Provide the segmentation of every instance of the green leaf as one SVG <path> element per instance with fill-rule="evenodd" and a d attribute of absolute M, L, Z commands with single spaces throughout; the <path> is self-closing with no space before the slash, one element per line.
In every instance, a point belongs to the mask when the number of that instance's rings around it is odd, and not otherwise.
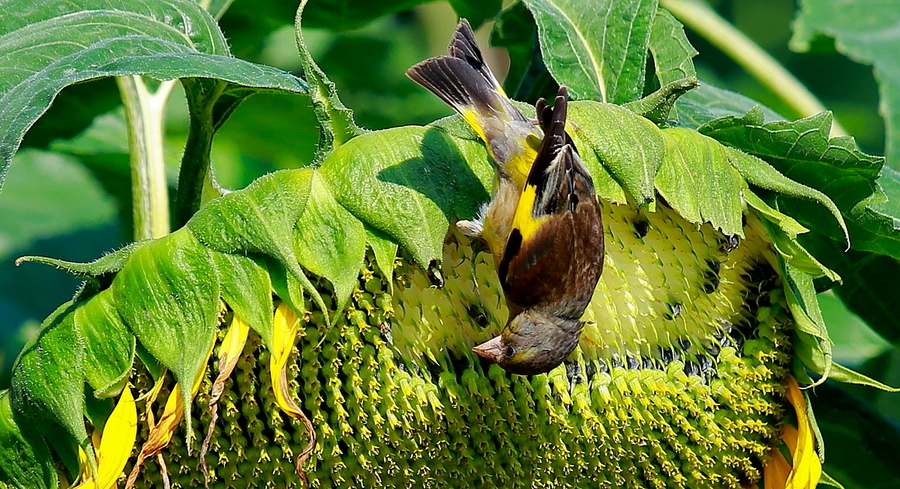
<path fill-rule="evenodd" d="M 827 443 L 828 451 L 824 469 L 847 489 L 886 489 L 896 487 L 900 484 L 900 466 L 897 462 L 897 447 L 900 442 L 900 427 L 896 420 L 881 415 L 869 404 L 856 397 L 834 382 L 827 382 L 812 391 L 812 403 L 815 409 L 817 423 Z"/>
<path fill-rule="evenodd" d="M 393 276 L 394 264 L 398 249 L 398 245 L 381 232 L 366 226 L 366 242 L 372 250 L 375 258 L 375 262 L 385 279 L 389 284 L 393 284 Z"/>
<path fill-rule="evenodd" d="M 274 334 L 272 292 L 271 280 L 265 267 L 259 263 L 257 258 L 240 254 L 223 253 L 211 250 L 211 255 L 215 264 L 221 284 L 221 295 L 226 304 L 233 309 L 235 315 L 246 321 L 251 328 L 258 333 L 263 343 L 270 351 L 274 351 L 273 334 Z"/>
<path fill-rule="evenodd" d="M 739 173 L 729 164 L 725 148 L 714 140 L 689 129 L 674 127 L 662 131 L 665 147 L 665 155 L 655 180 L 656 187 L 672 208 L 688 220 L 697 224 L 708 222 L 728 236 L 737 235 L 743 237 L 741 192 L 746 188 L 746 184 Z"/>
<path fill-rule="evenodd" d="M 792 122 L 780 121 L 764 123 L 761 111 L 755 108 L 742 117 L 724 117 L 700 127 L 699 131 L 716 139 L 723 143 L 764 159 L 787 178 L 817 190 L 827 195 L 837 208 L 847 214 L 876 190 L 876 179 L 883 164 L 883 158 L 864 154 L 858 150 L 852 138 L 846 137 L 829 138 L 832 116 L 826 112 Z M 781 209 L 811 229 L 830 236 L 836 231 L 831 220 L 824 216 L 824 210 L 816 203 L 824 205 L 833 216 L 846 236 L 846 226 L 834 207 L 811 195 L 797 195 L 812 198 L 817 202 L 792 199 L 780 199 L 783 205 Z M 748 168 L 752 160 L 737 156 L 733 161 L 743 173 L 749 175 Z M 756 172 L 775 174 L 757 163 Z M 786 190 L 772 189 L 793 196 Z M 756 185 L 768 188 L 756 181 L 750 181 Z M 764 175 L 759 173 L 761 183 Z"/>
<path fill-rule="evenodd" d="M 9 483 L 13 487 L 43 489 L 55 489 L 59 484 L 55 466 L 47 445 L 36 433 L 24 433 L 26 428 L 19 424 L 11 405 L 9 391 L 0 391 L 0 480 Z"/>
<path fill-rule="evenodd" d="M 683 25 L 679 22 L 666 10 L 659 8 L 654 17 L 650 33 L 649 48 L 654 60 L 656 76 L 661 86 L 681 79 L 697 76 L 692 60 L 698 53 L 690 43 L 685 35 Z"/>
<path fill-rule="evenodd" d="M 537 24 L 541 50 L 545 64 L 558 83 L 568 87 L 573 98 L 580 100 L 593 100 L 618 104 L 637 100 L 642 94 L 651 26 L 657 10 L 657 2 L 653 0 L 601 0 L 594 2 L 585 2 L 578 0 L 525 0 Z"/>
<path fill-rule="evenodd" d="M 472 218 L 482 203 L 488 200 L 486 189 L 493 174 L 483 145 L 476 141 L 452 137 L 445 130 L 434 127 L 409 126 L 370 133 L 353 139 L 328 156 L 319 171 L 338 202 L 364 223 L 384 233 L 410 251 L 417 262 L 423 266 L 440 259 L 442 245 L 452 218 Z"/>
<path fill-rule="evenodd" d="M 85 263 L 72 262 L 45 257 L 35 256 L 24 256 L 17 259 L 15 263 L 20 264 L 24 262 L 34 262 L 49 265 L 63 270 L 73 275 L 84 278 L 92 278 L 114 273 L 120 271 L 136 249 L 140 247 L 141 242 L 136 242 L 128 245 L 118 250 L 105 255 L 91 262 Z"/>
<path fill-rule="evenodd" d="M 0 144 L 0 185 L 7 167 L 25 132 L 48 108 L 57 94 L 66 86 L 83 81 L 102 77 L 144 74 L 159 79 L 195 77 L 219 78 L 238 84 L 298 92 L 306 91 L 302 80 L 273 68 L 256 65 L 229 56 L 226 41 L 213 20 L 206 11 L 190 0 L 169 0 L 157 2 L 132 2 L 125 0 L 91 0 L 42 2 L 37 9 L 29 0 L 1 0 L 0 10 L 7 13 L 0 34 L 0 56 L 3 66 L 16 68 L 0 70 Z"/>
<path fill-rule="evenodd" d="M 897 61 L 897 53 L 900 48 L 900 39 L 893 32 L 900 20 L 900 11 L 893 3 L 870 0 L 851 2 L 839 2 L 832 0 L 804 0 L 794 26 L 794 35 L 791 41 L 791 48 L 800 51 L 809 51 L 811 40 L 821 33 L 835 39 L 835 48 L 857 62 L 872 65 L 879 85 L 880 99 L 879 108 L 886 125 L 886 140 L 885 157 L 892 167 L 897 168 L 900 163 L 900 77 Z"/>
<path fill-rule="evenodd" d="M 844 240 L 849 244 L 849 233 L 843 215 L 829 196 L 815 188 L 812 188 L 792 180 L 781 173 L 766 161 L 731 148 L 726 148 L 726 154 L 730 163 L 735 167 L 748 182 L 759 187 L 777 192 L 780 198 L 784 196 L 812 201 L 826 208 L 838 225 L 843 235 Z M 824 226 L 818 226 L 819 232 L 823 231 Z M 788 212 L 793 217 L 794 213 Z"/>
<path fill-rule="evenodd" d="M 314 61 L 305 43 L 301 29 L 301 19 L 308 0 L 301 0 L 296 13 L 295 22 L 295 34 L 304 76 L 309 84 L 309 94 L 320 128 L 320 134 L 318 148 L 315 161 L 320 162 L 332 151 L 352 138 L 364 132 L 354 121 L 352 111 L 343 105 L 338 96 L 336 87 Z M 346 3 L 341 2 L 342 11 Z M 365 9 L 371 9 L 368 3 Z"/>
<path fill-rule="evenodd" d="M 141 343 L 152 355 L 173 372 L 182 389 L 188 437 L 192 434 L 190 413 L 192 386 L 197 375 L 205 366 L 207 357 L 214 341 L 218 318 L 220 290 L 219 279 L 209 251 L 196 240 L 186 228 L 162 238 L 146 242 L 140 247 L 114 279 L 112 287 L 118 310 L 125 322 Z"/>
<path fill-rule="evenodd" d="M 309 293 L 323 310 L 327 310 L 320 295 L 300 267 L 293 246 L 293 228 L 305 210 L 309 197 L 313 171 L 306 169 L 280 171 L 263 176 L 245 189 L 225 195 L 208 203 L 186 224 L 197 239 L 214 250 L 226 253 L 249 252 L 262 253 L 277 259 Z"/>
<path fill-rule="evenodd" d="M 887 255 L 900 260 L 900 172 L 886 166 L 882 168 L 881 176 L 877 181 L 878 189 L 874 194 L 860 203 L 850 214 L 849 223 L 854 249 Z"/>
<path fill-rule="evenodd" d="M 72 302 L 67 302 L 46 318 L 39 333 L 26 344 L 14 366 L 10 392 L 12 405 L 23 418 L 43 423 L 48 427 L 52 423 L 58 423 L 65 428 L 70 440 L 82 447 L 88 455 L 92 468 L 96 469 L 96 459 L 86 431 L 83 417 L 84 403 L 84 364 L 85 356 L 84 341 L 77 328 L 74 319 L 74 308 Z M 47 368 L 52 365 L 58 368 Z"/>
<path fill-rule="evenodd" d="M 336 298 L 336 314 L 342 314 L 344 303 L 349 297 L 356 284 L 365 255 L 366 245 L 366 237 L 364 225 L 335 200 L 321 176 L 314 172 L 310 189 L 310 197 L 302 217 L 297 223 L 294 246 L 299 262 L 307 270 L 332 282 Z"/>
<path fill-rule="evenodd" d="M 746 204 L 760 213 L 768 221 L 778 226 L 787 237 L 792 240 L 796 239 L 799 234 L 807 233 L 809 230 L 790 217 L 771 207 L 750 189 L 744 189 L 742 195 L 743 199 Z"/>
<path fill-rule="evenodd" d="M 130 374 L 135 353 L 135 338 L 124 324 L 117 310 L 112 289 L 108 288 L 80 305 L 74 314 L 75 325 L 84 337 L 85 355 L 85 378 L 94 390 L 97 397 L 111 397 L 119 394 Z"/>
<path fill-rule="evenodd" d="M 794 239 L 789 236 L 782 228 L 767 220 L 763 220 L 763 224 L 766 228 L 768 232 L 766 233 L 770 238 L 776 250 L 786 262 L 790 264 L 796 270 L 804 273 L 813 278 L 826 277 L 833 282 L 838 282 L 841 280 L 840 276 L 830 269 L 822 264 Z"/>
<path fill-rule="evenodd" d="M 796 327 L 794 336 L 794 350 L 799 360 L 807 368 L 822 376 L 811 385 L 818 385 L 827 380 L 832 370 L 832 342 L 829 337 L 817 300 L 812 278 L 807 274 L 787 262 L 779 255 L 778 260 L 785 287 L 785 297 Z M 794 372 L 798 379 L 808 379 L 808 375 L 801 369 L 795 368 Z"/>
<path fill-rule="evenodd" d="M 830 378 L 843 383 L 857 384 L 875 388 L 888 392 L 895 393 L 900 392 L 900 387 L 892 387 L 853 370 L 833 362 Z"/>
<path fill-rule="evenodd" d="M 580 149 L 583 157 L 589 147 L 593 151 L 615 180 L 631 197 L 640 206 L 654 206 L 656 191 L 654 185 L 654 178 L 664 159 L 664 142 L 662 133 L 653 123 L 625 108 L 616 105 L 587 101 L 569 103 L 569 118 L 572 123 L 568 131 L 585 143 Z"/>
<path fill-rule="evenodd" d="M 677 119 L 681 125 L 695 129 L 705 124 L 717 119 L 730 116 L 741 116 L 758 107 L 763 113 L 765 122 L 785 119 L 767 107 L 763 106 L 758 102 L 748 97 L 738 93 L 716 87 L 702 80 L 700 87 L 689 92 L 679 98 L 676 104 L 676 113 Z"/>

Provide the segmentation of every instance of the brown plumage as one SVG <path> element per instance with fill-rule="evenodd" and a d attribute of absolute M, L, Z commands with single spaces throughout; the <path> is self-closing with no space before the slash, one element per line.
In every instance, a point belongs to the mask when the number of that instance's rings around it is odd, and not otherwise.
<path fill-rule="evenodd" d="M 484 61 L 468 22 L 464 18 L 458 25 L 446 55 L 425 60 L 407 70 L 408 76 L 452 106 L 485 142 L 494 163 L 496 179 L 491 199 L 475 220 L 457 222 L 459 229 L 466 234 L 484 241 L 492 251 L 510 311 L 510 319 L 500 336 L 474 348 L 476 353 L 512 372 L 526 374 L 544 373 L 560 364 L 577 345 L 583 324 L 579 319 L 591 298 L 602 268 L 603 254 L 603 232 L 599 209 L 591 178 L 565 130 L 567 110 L 567 90 L 561 87 L 552 110 L 542 98 L 536 106 L 539 128 L 526 118 L 509 100 Z"/>
<path fill-rule="evenodd" d="M 537 114 L 544 131 L 543 141 L 529 175 L 498 270 L 510 312 L 510 321 L 499 336 L 475 348 L 475 352 L 513 373 L 534 374 L 546 372 L 560 364 L 577 346 L 583 323 L 579 320 L 591 299 L 602 270 L 603 258 L 603 229 L 599 206 L 591 178 L 565 130 L 567 107 L 567 90 L 561 87 L 552 110 L 542 98 L 537 105 Z M 527 219 L 520 218 L 523 211 L 529 214 Z"/>

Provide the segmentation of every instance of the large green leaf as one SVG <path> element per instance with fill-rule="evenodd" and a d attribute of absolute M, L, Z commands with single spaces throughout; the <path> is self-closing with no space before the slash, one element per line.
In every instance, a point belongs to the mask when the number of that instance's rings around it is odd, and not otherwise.
<path fill-rule="evenodd" d="M 651 27 L 657 10 L 657 2 L 653 0 L 608 0 L 593 2 L 574 0 L 525 0 L 536 21 L 544 63 L 557 82 L 568 87 L 573 98 L 580 100 L 593 100 L 612 103 L 624 103 L 639 99 L 642 94 Z"/>
<path fill-rule="evenodd" d="M 103 77 L 142 74 L 161 79 L 194 77 L 217 78 L 241 85 L 298 92 L 306 91 L 304 83 L 291 75 L 272 68 L 253 64 L 230 57 L 224 37 L 209 14 L 191 0 L 170 0 L 155 2 L 132 2 L 125 0 L 83 0 L 72 2 L 57 1 L 36 3 L 26 0 L 1 0 L 0 7 L 5 16 L 0 32 L 0 163 L 0 182 L 27 129 L 47 110 L 56 95 L 66 86 L 83 81 Z"/>
<path fill-rule="evenodd" d="M 221 295 L 226 304 L 234 310 L 235 315 L 239 317 L 258 333 L 263 343 L 270 351 L 274 351 L 273 335 L 274 327 L 272 316 L 272 285 L 270 277 L 265 268 L 256 257 L 250 257 L 243 254 L 224 253 L 213 251 L 212 256 L 217 269 L 221 284 Z"/>
<path fill-rule="evenodd" d="M 205 364 L 212 347 L 218 320 L 220 289 L 218 275 L 209 250 L 198 242 L 186 228 L 162 238 L 145 242 L 131 257 L 123 269 L 116 275 L 112 288 L 119 314 L 144 347 L 157 359 L 173 372 L 181 387 L 189 438 L 192 432 L 190 412 L 192 387 L 195 379 Z"/>
<path fill-rule="evenodd" d="M 832 120 L 831 114 L 826 112 L 792 122 L 784 121 L 764 122 L 762 110 L 755 108 L 742 117 L 727 116 L 710 122 L 700 127 L 699 131 L 728 145 L 764 159 L 787 178 L 817 190 L 829 197 L 844 215 L 849 215 L 856 206 L 875 192 L 877 178 L 883 163 L 882 158 L 865 154 L 858 150 L 852 137 L 829 137 Z M 783 210 L 812 229 L 836 238 L 847 231 L 835 227 L 833 219 L 826 216 L 826 211 L 837 218 L 838 214 L 832 207 L 819 205 L 815 200 L 793 198 L 795 194 L 787 193 L 787 197 L 779 197 Z M 845 227 L 839 220 L 840 228 Z"/>
<path fill-rule="evenodd" d="M 515 99 L 535 103 L 541 96 L 551 101 L 558 91 L 558 85 L 548 71 L 543 61 L 537 39 L 537 29 L 533 16 L 523 2 L 518 2 L 502 12 L 495 22 L 491 37 L 491 45 L 506 48 L 509 55 L 510 65 L 504 83 L 505 91 Z"/>
<path fill-rule="evenodd" d="M 860 0 L 851 2 L 831 0 L 804 0 L 794 26 L 794 36 L 791 41 L 791 48 L 803 51 L 809 50 L 811 41 L 820 33 L 834 38 L 836 48 L 855 61 L 872 65 L 878 82 L 881 99 L 879 106 L 886 125 L 886 144 L 885 155 L 889 165 L 895 169 L 900 169 L 900 66 L 897 62 L 897 53 L 900 49 L 900 39 L 894 31 L 900 20 L 900 10 L 894 2 L 879 0 Z"/>
<path fill-rule="evenodd" d="M 277 259 L 314 298 L 324 311 L 325 307 L 321 297 L 300 267 L 293 246 L 293 229 L 306 207 L 309 198 L 313 170 L 295 170 L 276 172 L 262 177 L 242 191 L 229 194 L 212 201 L 202 208 L 188 223 L 188 227 L 200 242 L 217 251 L 228 253 L 243 251 L 262 253 Z"/>
<path fill-rule="evenodd" d="M 342 312 L 344 302 L 348 299 L 356 283 L 364 258 L 366 246 L 366 237 L 364 225 L 337 202 L 320 175 L 314 172 L 310 189 L 310 198 L 303 215 L 296 225 L 295 253 L 300 263 L 306 269 L 315 274 L 326 278 L 332 282 L 335 291 L 338 313 Z"/>
<path fill-rule="evenodd" d="M 11 405 L 9 391 L 0 391 L 0 447 L 4 447 L 0 452 L 0 479 L 9 483 L 16 487 L 39 489 L 54 489 L 58 487 L 58 480 L 56 470 L 47 446 L 43 440 L 35 436 L 27 437 L 23 431 L 23 427 L 16 422 L 16 417 Z"/>
<path fill-rule="evenodd" d="M 900 259 L 900 172 L 886 166 L 882 170 L 881 177 L 877 180 L 878 191 L 862 202 L 851 211 L 850 229 L 854 240 L 853 245 L 855 249 L 869 251 L 874 253 L 888 255 L 896 259 Z"/>

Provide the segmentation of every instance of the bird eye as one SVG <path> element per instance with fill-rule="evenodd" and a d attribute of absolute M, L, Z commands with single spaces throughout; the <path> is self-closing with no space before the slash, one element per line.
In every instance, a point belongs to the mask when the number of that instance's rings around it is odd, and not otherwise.
<path fill-rule="evenodd" d="M 508 358 L 514 356 L 516 352 L 515 348 L 513 346 L 507 345 L 506 344 L 504 351 L 504 356 Z"/>

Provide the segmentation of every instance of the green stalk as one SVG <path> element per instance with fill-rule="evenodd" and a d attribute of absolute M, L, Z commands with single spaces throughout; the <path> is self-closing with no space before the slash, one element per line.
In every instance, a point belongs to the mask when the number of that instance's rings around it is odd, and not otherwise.
<path fill-rule="evenodd" d="M 731 58 L 799 115 L 804 118 L 827 110 L 823 104 L 797 79 L 762 48 L 720 16 L 704 2 L 696 0 L 660 0 L 660 6 L 667 9 L 680 21 L 714 45 Z M 831 131 L 832 136 L 848 135 L 835 119 Z"/>
<path fill-rule="evenodd" d="M 167 184 L 163 151 L 163 142 L 165 111 L 168 99 L 177 80 L 162 82 L 154 93 L 150 91 L 140 76 L 124 76 L 116 79 L 124 105 L 127 123 L 131 160 L 133 214 L 134 224 L 134 236 L 136 240 L 166 236 L 170 231 L 170 221 Z"/>

